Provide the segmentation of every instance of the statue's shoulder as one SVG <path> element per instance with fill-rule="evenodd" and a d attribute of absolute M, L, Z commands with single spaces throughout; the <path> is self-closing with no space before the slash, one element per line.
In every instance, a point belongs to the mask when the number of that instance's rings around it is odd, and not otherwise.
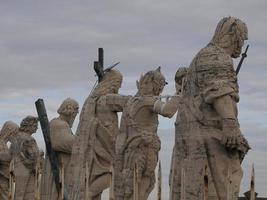
<path fill-rule="evenodd" d="M 59 118 L 55 118 L 51 120 L 50 123 L 50 128 L 53 129 L 51 128 L 56 128 L 61 129 L 59 128 L 64 128 L 68 127 L 68 123 L 65 121 Z"/>
<path fill-rule="evenodd" d="M 27 140 L 31 139 L 31 136 L 26 133 L 22 131 L 19 131 L 17 135 L 17 138 L 16 138 L 18 141 Z"/>
<path fill-rule="evenodd" d="M 20 148 L 24 148 L 28 146 L 37 146 L 37 144 L 33 136 L 21 131 L 22 132 L 18 132 L 17 139 L 17 143 L 16 143 L 19 147 Z M 22 144 L 27 144 L 25 145 Z"/>
<path fill-rule="evenodd" d="M 154 104 L 158 98 L 154 96 L 135 96 L 129 99 L 128 104 L 134 106 L 134 107 L 138 107 L 139 109 L 143 107 L 153 107 L 154 105 Z"/>
<path fill-rule="evenodd" d="M 219 68 L 224 67 L 222 68 L 232 67 L 233 65 L 233 61 L 231 57 L 225 52 L 225 50 L 217 46 L 213 45 L 209 45 L 199 51 L 192 63 L 192 65 L 197 66 L 198 70 L 198 71 L 207 70 L 211 68 L 213 69 L 215 68 Z"/>

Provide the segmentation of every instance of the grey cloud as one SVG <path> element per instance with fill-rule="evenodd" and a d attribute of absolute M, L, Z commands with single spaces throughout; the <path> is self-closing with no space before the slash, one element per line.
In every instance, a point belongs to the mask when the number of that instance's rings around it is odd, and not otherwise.
<path fill-rule="evenodd" d="M 20 77 L 13 77 L 21 83 L 15 87 L 23 86 L 24 89 L 28 88 L 23 84 L 29 72 L 34 75 L 31 86 L 47 86 L 64 84 L 68 82 L 85 80 L 88 69 L 88 64 L 94 61 L 96 53 L 96 48 L 101 45 L 108 47 L 107 60 L 121 60 L 126 68 L 126 75 L 139 76 L 141 69 L 164 64 L 169 71 L 175 70 L 178 65 L 188 65 L 197 50 L 207 43 L 211 36 L 219 17 L 227 15 L 225 12 L 246 14 L 249 8 L 251 13 L 257 10 L 249 19 L 257 21 L 256 25 L 260 26 L 262 22 L 258 20 L 257 16 L 261 15 L 262 6 L 257 6 L 247 1 L 243 1 L 243 9 L 238 9 L 241 4 L 232 2 L 230 6 L 223 6 L 225 2 L 216 2 L 216 7 L 213 1 L 202 2 L 198 2 L 184 1 L 168 1 L 168 3 L 159 1 L 136 1 L 132 2 L 116 1 L 111 3 L 89 2 L 80 1 L 82 3 L 60 2 L 52 5 L 45 3 L 32 3 L 32 7 L 19 3 L 9 3 L 4 12 L 4 17 L 0 19 L 4 25 L 2 34 L 5 38 L 4 47 L 1 48 L 4 53 L 1 58 L 1 64 L 9 68 L 8 72 L 1 72 L 6 76 L 15 71 L 21 71 Z M 7 12 L 9 7 L 13 9 L 13 12 Z M 66 78 L 71 76 L 73 79 Z"/>

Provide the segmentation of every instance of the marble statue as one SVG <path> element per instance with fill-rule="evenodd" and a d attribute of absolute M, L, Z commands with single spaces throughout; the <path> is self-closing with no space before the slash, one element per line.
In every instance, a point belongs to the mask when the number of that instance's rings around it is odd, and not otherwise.
<path fill-rule="evenodd" d="M 178 111 L 175 123 L 175 144 L 173 149 L 171 165 L 171 170 L 169 179 L 170 191 L 170 199 L 180 199 L 181 195 L 181 175 L 183 163 L 183 161 L 186 157 L 186 139 L 185 141 L 186 133 L 186 121 L 185 121 L 188 117 L 185 106 L 185 104 L 183 96 L 184 87 L 184 83 L 186 79 L 188 68 L 184 67 L 180 67 L 177 71 L 175 75 L 175 85 L 179 95 L 180 95 L 180 100 L 178 103 Z"/>
<path fill-rule="evenodd" d="M 241 133 L 237 116 L 237 104 L 239 100 L 239 92 L 236 73 L 233 64 L 233 58 L 237 58 L 241 54 L 241 50 L 248 35 L 246 24 L 239 19 L 232 17 L 225 17 L 218 24 L 214 36 L 208 45 L 199 51 L 191 63 L 185 76 L 184 87 L 182 97 L 182 112 L 178 111 L 176 126 L 176 148 L 182 152 L 174 151 L 170 181 L 171 187 L 171 200 L 185 199 L 188 200 L 198 200 L 207 198 L 213 200 L 237 200 L 242 176 L 242 172 L 241 163 L 245 155 L 250 148 L 247 141 Z"/>
<path fill-rule="evenodd" d="M 73 144 L 75 139 L 75 137 L 72 132 L 71 128 L 78 112 L 79 108 L 78 102 L 70 98 L 66 98 L 62 103 L 57 111 L 59 116 L 51 120 L 49 124 L 50 126 L 50 130 L 51 144 L 53 149 L 57 154 L 60 164 L 59 168 L 64 170 L 65 174 L 67 171 L 70 160 L 72 149 Z M 44 168 L 42 176 L 41 191 L 41 199 L 45 200 L 49 199 L 50 200 L 57 200 L 59 197 L 55 184 L 53 177 L 53 174 L 51 170 L 51 165 L 47 156 L 44 162 Z"/>
<path fill-rule="evenodd" d="M 105 72 L 103 77 L 96 86 L 86 100 L 84 104 L 81 112 L 75 140 L 73 146 L 71 160 L 69 166 L 68 174 L 71 174 L 71 177 L 67 178 L 68 183 L 69 200 L 75 200 L 84 199 L 97 200 L 101 199 L 102 191 L 110 186 L 111 173 L 110 169 L 115 155 L 115 139 L 119 132 L 118 123 L 118 118 L 117 113 L 122 111 L 124 106 L 128 99 L 128 96 L 122 96 L 118 94 L 118 91 L 121 86 L 122 80 L 122 75 L 118 70 L 112 69 Z"/>
<path fill-rule="evenodd" d="M 14 172 L 16 180 L 16 184 L 15 197 L 16 200 L 33 200 L 36 194 L 36 186 L 35 188 L 36 180 L 36 169 L 38 165 L 39 161 L 39 150 L 37 144 L 35 140 L 31 135 L 36 132 L 38 127 L 38 118 L 32 116 L 28 116 L 23 119 L 20 125 L 18 134 L 14 141 L 11 145 L 12 159 L 14 159 Z"/>
<path fill-rule="evenodd" d="M 6 121 L 8 122 L 5 122 L 1 130 L 0 135 L 0 200 L 6 200 L 8 199 L 9 185 L 9 168 L 12 157 L 7 145 L 7 142 L 11 142 L 14 137 L 17 133 L 19 128 L 18 125 L 11 121 Z"/>
<path fill-rule="evenodd" d="M 142 75 L 137 85 L 138 91 L 136 95 L 129 99 L 123 112 L 121 120 L 120 130 L 120 134 L 117 138 L 116 143 L 116 160 L 114 164 L 115 174 L 115 200 L 133 200 L 131 199 L 147 200 L 150 193 L 153 189 L 155 184 L 155 170 L 158 160 L 158 155 L 161 144 L 160 140 L 157 134 L 158 120 L 158 114 L 170 118 L 176 113 L 179 99 L 179 96 L 176 95 L 164 102 L 159 99 L 159 97 L 166 83 L 165 77 L 161 74 L 160 67 L 158 69 L 148 72 L 144 75 Z M 137 176 L 134 175 L 135 172 Z"/>

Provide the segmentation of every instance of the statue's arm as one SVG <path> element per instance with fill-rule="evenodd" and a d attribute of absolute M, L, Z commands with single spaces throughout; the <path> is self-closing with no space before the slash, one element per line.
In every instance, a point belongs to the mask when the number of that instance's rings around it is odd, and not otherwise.
<path fill-rule="evenodd" d="M 52 148 L 56 151 L 71 154 L 72 150 L 72 146 L 74 142 L 76 136 L 72 135 L 71 130 L 67 124 L 67 123 L 56 120 L 58 121 L 51 122 L 50 125 L 50 131 L 52 143 Z"/>
<path fill-rule="evenodd" d="M 239 123 L 237 117 L 237 103 L 239 99 L 237 87 L 233 83 L 225 81 L 220 81 L 218 82 L 214 81 L 212 85 L 203 92 L 204 101 L 207 103 L 212 105 L 220 117 L 221 119 L 222 130 L 222 134 L 221 143 L 226 146 L 226 148 L 231 150 L 235 149 L 239 151 L 240 155 L 240 159 L 242 160 L 244 156 L 250 148 L 248 143 L 241 133 Z"/>
<path fill-rule="evenodd" d="M 213 105 L 215 109 L 222 119 L 226 119 L 237 120 L 237 108 L 236 103 L 232 98 L 230 95 L 225 95 L 216 99 L 213 103 Z"/>
<path fill-rule="evenodd" d="M 172 97 L 165 102 L 160 101 L 162 100 L 157 100 L 154 105 L 154 112 L 161 115 L 165 117 L 172 118 L 173 116 L 177 111 L 180 99 L 180 96 L 176 95 Z"/>
<path fill-rule="evenodd" d="M 33 138 L 29 139 L 25 139 L 21 144 L 21 152 L 19 154 L 22 159 L 23 164 L 28 168 L 34 171 L 36 166 L 39 155 L 39 150 L 37 144 Z"/>
<path fill-rule="evenodd" d="M 131 96 L 115 94 L 109 94 L 107 95 L 106 96 L 106 103 L 110 108 L 112 111 L 117 112 L 122 112 L 124 107 L 125 107 L 128 101 L 131 97 Z"/>

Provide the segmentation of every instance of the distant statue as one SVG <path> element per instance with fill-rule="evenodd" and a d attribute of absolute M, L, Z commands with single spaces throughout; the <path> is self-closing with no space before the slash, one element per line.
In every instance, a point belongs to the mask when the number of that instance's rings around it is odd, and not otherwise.
<path fill-rule="evenodd" d="M 20 125 L 18 134 L 14 141 L 11 145 L 11 150 L 14 161 L 15 170 L 14 170 L 16 181 L 15 200 L 32 200 L 35 198 L 36 188 L 35 186 L 36 182 L 36 171 L 39 161 L 39 150 L 37 144 L 35 140 L 31 135 L 36 132 L 38 127 L 38 118 L 33 116 L 28 116 L 23 119 Z"/>
<path fill-rule="evenodd" d="M 170 199 L 173 200 L 180 199 L 181 195 L 181 175 L 183 164 L 184 159 L 185 159 L 187 154 L 186 149 L 186 127 L 189 125 L 185 122 L 187 121 L 189 116 L 186 109 L 185 104 L 185 99 L 183 98 L 184 88 L 184 84 L 186 79 L 188 68 L 184 67 L 180 67 L 177 71 L 175 75 L 175 84 L 177 92 L 180 96 L 180 100 L 178 103 L 178 111 L 175 124 L 175 142 L 172 155 L 171 167 L 170 178 L 169 176 L 170 194 Z"/>
<path fill-rule="evenodd" d="M 226 17 L 219 22 L 212 40 L 205 48 L 201 49 L 191 63 L 187 73 L 184 85 L 183 97 L 184 107 L 184 114 L 179 112 L 177 118 L 179 118 L 176 128 L 176 135 L 182 135 L 178 140 L 176 145 L 183 144 L 184 153 L 180 154 L 175 151 L 177 160 L 172 164 L 172 171 L 176 171 L 176 173 L 172 172 L 172 176 L 180 179 L 180 182 L 171 186 L 171 200 L 183 199 L 192 200 L 197 200 L 205 198 L 219 200 L 237 200 L 242 176 L 241 162 L 249 149 L 248 143 L 241 133 L 237 116 L 237 104 L 239 100 L 239 93 L 236 73 L 233 64 L 232 58 L 237 58 L 240 54 L 245 41 L 248 37 L 246 24 L 239 19 L 232 17 Z M 181 191 L 175 191 L 175 187 Z"/>
<path fill-rule="evenodd" d="M 124 106 L 128 99 L 128 96 L 122 96 L 118 94 L 118 91 L 121 86 L 122 80 L 122 74 L 118 71 L 113 69 L 105 72 L 103 77 L 86 100 L 84 104 L 81 112 L 79 124 L 77 130 L 75 141 L 73 147 L 71 159 L 68 172 L 71 176 L 68 181 L 69 185 L 68 190 L 71 200 L 89 199 L 92 200 L 100 200 L 103 189 L 104 190 L 110 186 L 111 172 L 110 168 L 114 158 L 115 152 L 115 139 L 119 132 L 118 125 L 118 118 L 117 113 L 122 111 Z"/>
<path fill-rule="evenodd" d="M 9 187 L 9 170 L 10 164 L 12 157 L 7 145 L 7 142 L 11 142 L 12 138 L 17 134 L 19 128 L 18 125 L 11 121 L 6 121 L 8 122 L 5 122 L 1 130 L 0 135 L 0 200 L 6 200 L 8 199 Z"/>
<path fill-rule="evenodd" d="M 78 102 L 73 99 L 67 97 L 62 103 L 57 111 L 59 115 L 58 117 L 51 120 L 50 123 L 50 130 L 51 144 L 53 149 L 57 154 L 59 161 L 60 166 L 58 167 L 62 170 L 63 169 L 65 173 L 61 175 L 65 176 L 63 177 L 67 176 L 67 171 L 70 160 L 72 149 L 73 144 L 75 139 L 75 137 L 72 132 L 71 128 L 76 117 L 78 113 L 79 107 Z M 57 200 L 60 194 L 58 194 L 51 169 L 51 165 L 48 157 L 46 157 L 44 167 L 42 178 L 41 195 L 41 199 L 45 200 L 49 199 L 50 200 Z M 65 181 L 65 185 L 67 184 Z"/>
<path fill-rule="evenodd" d="M 136 95 L 129 99 L 123 112 L 121 120 L 120 133 L 116 142 L 116 150 L 117 154 L 115 164 L 115 200 L 131 200 L 136 199 L 143 200 L 147 200 L 150 193 L 153 189 L 155 184 L 155 170 L 158 160 L 158 155 L 161 145 L 160 139 L 157 134 L 158 122 L 158 114 L 170 118 L 176 113 L 179 97 L 175 96 L 165 102 L 162 102 L 159 97 L 166 83 L 165 78 L 161 73 L 160 68 L 156 69 L 157 70 L 147 72 L 144 76 L 143 74 L 137 84 L 138 91 Z"/>

